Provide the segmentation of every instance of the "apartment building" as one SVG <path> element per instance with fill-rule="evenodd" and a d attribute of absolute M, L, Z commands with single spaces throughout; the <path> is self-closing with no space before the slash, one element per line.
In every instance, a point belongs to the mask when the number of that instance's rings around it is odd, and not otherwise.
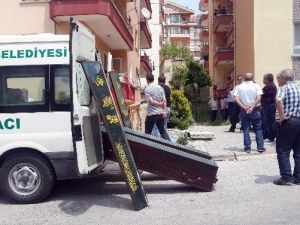
<path fill-rule="evenodd" d="M 196 60 L 200 60 L 200 38 L 199 36 L 201 29 L 198 23 L 196 23 L 196 19 L 194 15 L 194 10 L 188 8 L 170 1 L 166 1 L 164 5 L 165 10 L 164 43 L 172 43 L 178 46 L 188 48 Z"/>
<path fill-rule="evenodd" d="M 0 22 L 1 26 L 0 35 L 8 35 L 27 34 L 42 33 L 65 34 L 69 34 L 69 22 L 71 17 L 85 24 L 96 36 L 96 44 L 101 54 L 101 58 L 105 71 L 114 71 L 120 74 L 123 82 L 122 87 L 126 98 L 132 102 L 140 102 L 140 77 L 146 74 L 144 71 L 151 72 L 151 67 L 148 65 L 144 55 L 141 56 L 141 49 L 149 49 L 152 45 L 152 40 L 147 20 L 142 13 L 144 11 L 152 12 L 150 0 L 91 0 L 87 1 L 81 0 L 7 0 L 0 0 L 0 5 L 2 13 L 0 15 Z"/>
<path fill-rule="evenodd" d="M 152 15 L 150 20 L 148 20 L 148 24 L 150 29 L 150 32 L 155 35 L 152 35 L 152 48 L 144 50 L 143 53 L 143 57 L 151 59 L 148 62 L 149 69 L 148 72 L 152 72 L 155 78 L 156 81 L 157 79 L 161 73 L 160 68 L 161 55 L 160 54 L 161 45 L 162 27 L 163 16 L 164 16 L 163 10 L 164 0 L 151 0 Z M 141 79 L 142 85 L 146 85 L 146 81 L 143 78 Z"/>
<path fill-rule="evenodd" d="M 285 68 L 296 68 L 296 64 L 297 58 L 294 53 L 293 4 L 293 0 L 201 0 L 199 6 L 203 12 L 200 20 L 202 27 L 206 29 L 207 34 L 202 33 L 201 36 L 202 41 L 207 43 L 208 47 L 203 48 L 202 54 L 208 54 L 208 62 L 209 73 L 213 81 L 213 90 L 217 90 L 221 91 L 235 82 L 237 75 L 252 72 L 255 76 L 255 81 L 263 86 L 263 75 L 267 73 L 272 73 L 275 75 L 281 70 Z"/>

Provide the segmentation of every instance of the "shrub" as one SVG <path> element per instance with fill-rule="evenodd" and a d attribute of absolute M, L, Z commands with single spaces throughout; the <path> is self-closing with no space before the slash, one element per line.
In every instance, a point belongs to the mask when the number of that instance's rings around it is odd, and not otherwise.
<path fill-rule="evenodd" d="M 178 138 L 176 142 L 179 144 L 183 145 L 187 145 L 188 143 L 188 138 L 185 136 L 181 136 L 183 137 Z"/>
<path fill-rule="evenodd" d="M 173 90 L 171 94 L 171 112 L 170 122 L 171 126 L 173 126 L 181 130 L 187 129 L 192 123 L 192 114 L 191 107 L 189 103 L 182 90 Z"/>

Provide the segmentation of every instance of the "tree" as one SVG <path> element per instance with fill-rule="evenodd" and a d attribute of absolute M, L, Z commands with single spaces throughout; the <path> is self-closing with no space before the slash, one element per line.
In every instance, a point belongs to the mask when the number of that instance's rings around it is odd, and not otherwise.
<path fill-rule="evenodd" d="M 192 59 L 192 56 L 188 48 L 184 47 L 179 47 L 173 44 L 165 44 L 167 45 L 163 45 L 160 51 L 160 52 L 164 57 L 165 59 L 169 59 L 175 61 L 184 61 L 184 62 L 188 61 Z"/>
<path fill-rule="evenodd" d="M 185 65 L 173 65 L 172 68 L 171 73 L 172 71 L 172 76 L 170 82 L 169 82 L 173 89 L 179 90 L 184 88 L 188 71 Z"/>
<path fill-rule="evenodd" d="M 199 96 L 200 88 L 210 86 L 212 82 L 209 76 L 205 70 L 202 65 L 195 61 L 192 60 L 187 63 L 187 73 L 185 81 L 185 93 L 189 99 L 196 100 L 196 101 L 200 100 L 201 96 Z"/>

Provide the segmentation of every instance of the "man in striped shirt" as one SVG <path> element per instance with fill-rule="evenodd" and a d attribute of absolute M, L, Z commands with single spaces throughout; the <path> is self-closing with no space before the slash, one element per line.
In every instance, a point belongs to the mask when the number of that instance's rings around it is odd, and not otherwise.
<path fill-rule="evenodd" d="M 289 69 L 284 69 L 277 77 L 278 83 L 280 87 L 277 94 L 276 100 L 278 113 L 279 113 L 280 124 L 277 135 L 276 140 L 276 146 L 277 156 L 281 178 L 274 181 L 274 184 L 279 185 L 283 185 L 300 184 L 300 87 L 294 80 L 294 75 L 293 71 Z M 293 175 L 291 171 L 290 157 L 290 153 L 293 148 L 295 165 Z"/>
<path fill-rule="evenodd" d="M 167 115 L 166 108 L 166 101 L 164 89 L 159 85 L 154 83 L 154 77 L 152 74 L 148 74 L 147 73 L 146 78 L 148 85 L 145 90 L 145 97 L 148 102 L 147 113 L 147 115 L 145 123 L 145 131 L 147 134 L 151 134 L 153 129 L 154 125 L 156 125 L 159 131 L 162 138 L 171 141 L 169 135 L 168 135 L 164 126 L 164 119 Z"/>

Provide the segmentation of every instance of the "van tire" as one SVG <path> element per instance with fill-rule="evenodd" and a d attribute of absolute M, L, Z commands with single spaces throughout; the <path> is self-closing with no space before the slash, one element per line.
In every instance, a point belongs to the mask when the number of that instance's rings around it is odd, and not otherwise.
<path fill-rule="evenodd" d="M 41 201 L 49 195 L 53 188 L 55 181 L 55 175 L 51 166 L 49 162 L 43 157 L 38 154 L 28 152 L 24 152 L 11 155 L 5 160 L 0 169 L 0 188 L 4 196 L 9 200 L 15 203 L 22 204 L 36 203 Z"/>

